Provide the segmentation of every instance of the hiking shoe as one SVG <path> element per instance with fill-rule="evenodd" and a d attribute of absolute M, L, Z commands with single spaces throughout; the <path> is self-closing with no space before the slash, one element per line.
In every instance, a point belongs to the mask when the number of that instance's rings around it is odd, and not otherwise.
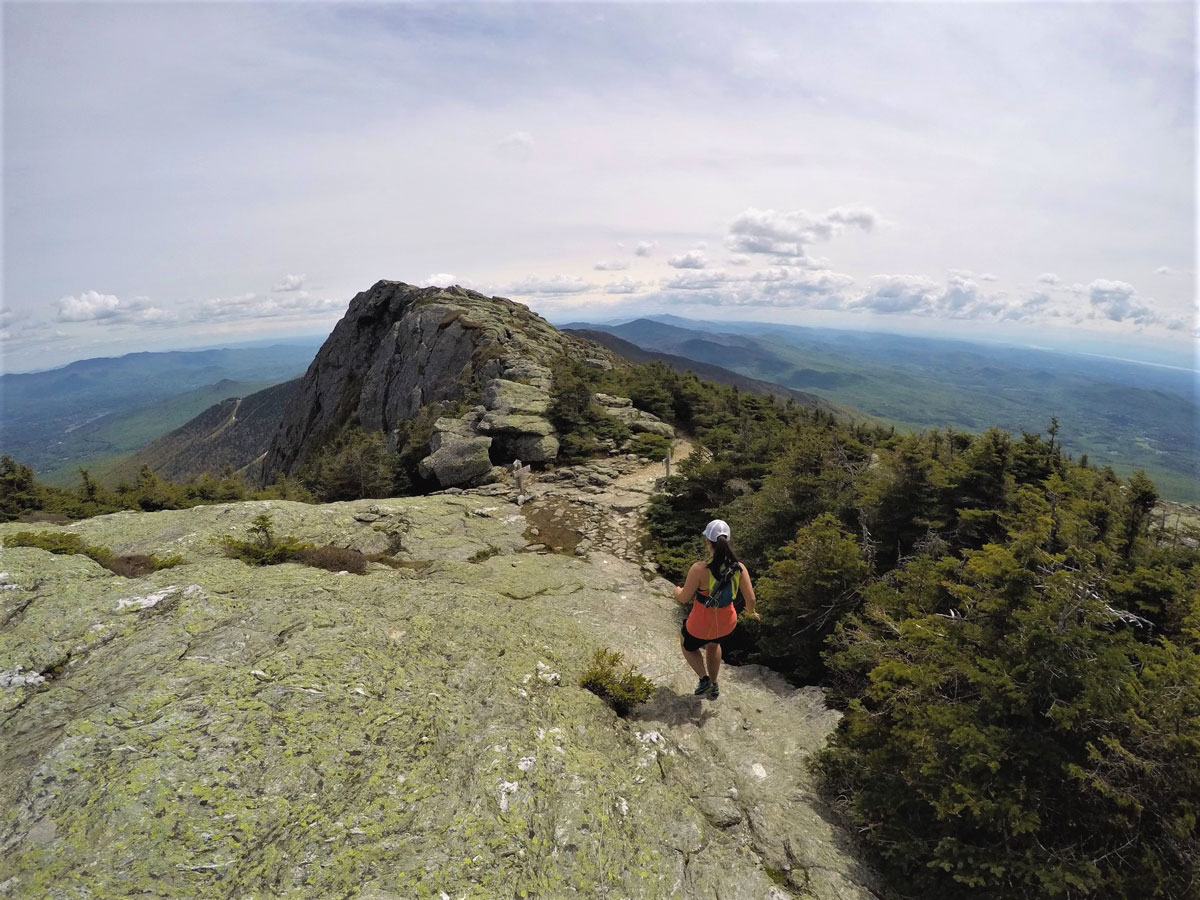
<path fill-rule="evenodd" d="M 710 682 L 710 688 L 707 695 L 710 700 L 716 700 L 719 696 L 719 686 L 717 682 Z"/>
<path fill-rule="evenodd" d="M 713 687 L 713 683 L 708 676 L 705 676 L 700 679 L 694 692 L 694 695 L 699 696 L 703 695 L 709 691 Z"/>

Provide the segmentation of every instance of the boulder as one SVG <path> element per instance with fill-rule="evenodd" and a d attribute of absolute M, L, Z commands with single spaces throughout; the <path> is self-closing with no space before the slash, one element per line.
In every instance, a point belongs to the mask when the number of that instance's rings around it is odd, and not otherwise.
<path fill-rule="evenodd" d="M 556 436 L 548 435 L 539 437 L 535 435 L 523 435 L 505 442 L 505 456 L 511 455 L 515 459 L 520 459 L 523 463 L 536 462 L 544 462 L 557 458 L 560 445 Z"/>
<path fill-rule="evenodd" d="M 490 437 L 464 433 L 460 430 L 435 431 L 431 439 L 431 454 L 420 461 L 417 467 L 424 478 L 435 477 L 442 488 L 466 484 L 491 471 L 492 464 L 489 452 L 493 441 Z M 438 420 L 450 422 L 462 420 Z"/>
<path fill-rule="evenodd" d="M 600 392 L 596 392 L 594 396 L 595 401 L 600 405 L 608 409 L 617 408 L 627 408 L 632 406 L 632 402 L 630 398 L 619 397 Z"/>
<path fill-rule="evenodd" d="M 483 392 L 483 403 L 486 409 L 500 412 L 543 416 L 547 413 L 550 402 L 549 393 L 537 387 L 506 379 L 497 378 L 488 382 Z"/>
<path fill-rule="evenodd" d="M 606 407 L 605 412 L 625 425 L 634 433 L 648 433 L 657 434 L 669 439 L 674 438 L 675 432 L 673 426 L 664 422 L 652 414 L 632 407 Z"/>
<path fill-rule="evenodd" d="M 541 437 L 552 434 L 554 429 L 550 422 L 540 416 L 517 414 L 511 414 L 493 411 L 483 415 L 475 427 L 478 432 L 484 434 L 504 433 L 526 435 L 534 435 Z"/>

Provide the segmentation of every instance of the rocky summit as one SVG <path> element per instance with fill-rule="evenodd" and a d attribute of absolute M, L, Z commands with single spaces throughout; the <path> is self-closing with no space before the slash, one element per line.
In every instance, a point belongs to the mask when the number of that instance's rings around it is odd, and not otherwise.
<path fill-rule="evenodd" d="M 280 474 L 290 475 L 349 423 L 390 434 L 425 410 L 464 401 L 475 405 L 465 416 L 445 416 L 435 423 L 430 454 L 421 462 L 421 474 L 446 488 L 483 481 L 493 467 L 514 461 L 542 463 L 557 457 L 560 441 L 547 417 L 552 383 L 550 363 L 567 354 L 597 368 L 626 364 L 604 347 L 562 333 L 523 305 L 460 288 L 423 288 L 383 280 L 356 297 L 318 353 L 296 390 L 291 393 L 281 421 L 263 460 L 261 478 L 265 484 Z M 670 426 L 635 410 L 619 410 L 617 418 L 635 418 L 634 430 L 674 434 Z"/>
<path fill-rule="evenodd" d="M 180 554 L 184 564 L 133 580 L 117 576 L 83 556 L 57 556 L 32 548 L 5 548 L 0 581 L 0 766 L 0 896 L 15 898 L 513 898 L 680 898 L 862 900 L 876 896 L 876 882 L 821 805 L 804 762 L 838 721 L 817 688 L 793 688 L 765 668 L 727 666 L 719 701 L 698 700 L 677 642 L 681 614 L 665 581 L 650 576 L 636 540 L 636 519 L 657 472 L 632 458 L 620 456 L 536 480 L 520 507 L 507 483 L 423 497 L 316 505 L 263 501 L 150 513 L 118 513 L 59 527 L 118 553 Z M 361 576 L 287 564 L 256 569 L 222 554 L 217 537 L 244 536 L 261 513 L 271 514 L 276 533 L 387 556 Z M 617 649 L 656 685 L 651 701 L 623 719 L 578 683 L 595 648 Z M 536 415 L 536 398 L 522 389 L 511 390 L 511 415 Z"/>

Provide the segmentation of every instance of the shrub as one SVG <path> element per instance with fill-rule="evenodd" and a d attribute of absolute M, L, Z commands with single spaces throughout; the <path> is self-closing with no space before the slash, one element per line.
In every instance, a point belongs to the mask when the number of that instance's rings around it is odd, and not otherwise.
<path fill-rule="evenodd" d="M 228 535 L 218 539 L 227 556 L 238 559 L 248 564 L 261 566 L 280 564 L 299 560 L 302 553 L 313 548 L 311 544 L 301 541 L 293 536 L 275 537 L 271 514 L 264 513 L 255 517 L 249 530 L 252 537 L 247 540 L 238 539 Z"/>
<path fill-rule="evenodd" d="M 154 555 L 130 554 L 113 558 L 106 567 L 116 574 L 126 577 L 140 577 L 162 569 L 170 568 L 184 563 L 183 557 L 176 555 L 161 558 Z"/>
<path fill-rule="evenodd" d="M 473 563 L 480 563 L 500 553 L 501 549 L 489 544 L 488 546 L 477 551 L 468 558 L 468 562 Z"/>
<path fill-rule="evenodd" d="M 329 545 L 302 550 L 297 561 L 309 566 L 335 572 L 347 571 L 356 574 L 363 575 L 366 571 L 367 557 L 358 550 Z"/>
<path fill-rule="evenodd" d="M 85 555 L 108 569 L 113 559 L 111 551 L 106 548 L 86 544 L 80 535 L 68 532 L 36 532 L 22 531 L 4 537 L 4 545 L 10 547 L 31 547 L 41 549 L 57 555 Z"/>
<path fill-rule="evenodd" d="M 11 547 L 33 547 L 60 555 L 85 555 L 116 574 L 126 577 L 140 577 L 158 570 L 172 567 L 184 563 L 183 557 L 176 555 L 161 558 L 153 555 L 136 554 L 116 556 L 107 548 L 86 544 L 79 534 L 67 532 L 33 532 L 23 531 L 4 537 L 4 545 Z"/>
<path fill-rule="evenodd" d="M 636 706 L 647 701 L 653 695 L 653 684 L 648 678 L 636 672 L 633 665 L 621 672 L 623 656 L 617 652 L 598 648 L 593 654 L 590 666 L 581 679 L 580 685 L 598 696 L 610 705 L 622 718 Z"/>
<path fill-rule="evenodd" d="M 670 440 L 660 435 L 648 433 L 641 433 L 634 438 L 629 447 L 629 451 L 643 458 L 662 461 L 672 449 Z"/>

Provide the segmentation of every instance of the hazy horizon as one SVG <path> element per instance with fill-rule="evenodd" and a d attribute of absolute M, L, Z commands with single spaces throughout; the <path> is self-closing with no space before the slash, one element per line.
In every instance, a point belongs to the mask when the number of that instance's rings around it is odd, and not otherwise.
<path fill-rule="evenodd" d="M 4 5 L 4 272 L 0 371 L 19 371 L 133 351 L 329 332 L 353 295 L 383 277 L 428 285 L 455 283 L 522 302 L 554 321 L 668 312 L 703 319 L 739 318 L 866 331 L 889 331 L 1195 362 L 1195 19 L 1188 4 L 403 4 L 55 4 Z"/>

